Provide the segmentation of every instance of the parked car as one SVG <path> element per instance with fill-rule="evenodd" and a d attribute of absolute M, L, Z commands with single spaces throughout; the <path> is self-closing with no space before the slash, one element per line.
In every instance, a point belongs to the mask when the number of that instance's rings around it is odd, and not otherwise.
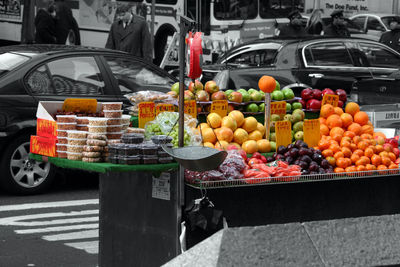
<path fill-rule="evenodd" d="M 38 193 L 45 191 L 54 179 L 55 173 L 54 166 L 44 162 L 37 162 L 28 158 L 30 136 L 36 132 L 36 112 L 39 101 L 62 101 L 67 97 L 88 98 L 96 98 L 99 102 L 116 101 L 123 101 L 126 108 L 130 103 L 123 95 L 141 90 L 153 90 L 167 92 L 177 80 L 159 67 L 123 52 L 104 49 L 73 46 L 40 45 L 0 47 L 0 148 L 2 152 L 0 156 L 0 186 L 11 192 L 26 194 Z"/>
<path fill-rule="evenodd" d="M 259 78 L 263 75 L 269 75 L 276 78 L 282 87 L 291 87 L 298 96 L 301 90 L 306 87 L 319 88 L 340 88 L 345 89 L 347 93 L 351 92 L 354 83 L 359 79 L 386 79 L 398 73 L 400 66 L 400 54 L 392 49 L 378 42 L 366 39 L 356 38 L 316 37 L 294 40 L 276 39 L 280 46 L 277 50 L 274 58 L 269 65 L 259 66 L 236 67 L 232 66 L 218 73 L 214 78 L 219 83 L 221 88 L 227 89 L 250 88 L 257 88 Z M 368 90 L 374 90 L 366 84 L 366 88 L 359 88 L 357 93 L 362 94 Z M 400 102 L 396 97 L 400 96 L 399 92 L 392 98 L 387 99 Z"/>
<path fill-rule="evenodd" d="M 362 30 L 362 34 L 352 35 L 354 36 L 366 38 L 378 41 L 383 33 L 390 30 L 389 26 L 392 21 L 400 22 L 400 15 L 391 14 L 375 13 L 373 14 L 357 14 L 349 18 L 354 24 L 359 26 Z"/>

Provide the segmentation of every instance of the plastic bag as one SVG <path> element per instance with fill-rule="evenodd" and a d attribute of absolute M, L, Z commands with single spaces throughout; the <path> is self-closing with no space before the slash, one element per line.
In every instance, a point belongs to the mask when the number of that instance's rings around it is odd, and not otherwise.
<path fill-rule="evenodd" d="M 124 95 L 132 104 L 137 104 L 141 102 L 155 102 L 160 101 L 158 102 L 172 101 L 174 98 L 168 94 L 156 91 L 138 91 L 140 92 L 136 92 Z"/>

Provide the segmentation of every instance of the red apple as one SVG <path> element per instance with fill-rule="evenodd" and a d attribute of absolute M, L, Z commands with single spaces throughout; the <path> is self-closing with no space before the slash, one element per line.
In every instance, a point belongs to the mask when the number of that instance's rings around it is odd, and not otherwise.
<path fill-rule="evenodd" d="M 344 104 L 344 102 L 340 100 L 338 102 L 338 107 L 343 108 Z"/>
<path fill-rule="evenodd" d="M 225 100 L 226 98 L 226 96 L 224 92 L 220 91 L 216 92 L 211 95 L 211 100 Z"/>
<path fill-rule="evenodd" d="M 198 91 L 203 90 L 203 85 L 200 81 L 196 80 L 194 81 L 196 82 L 190 82 L 188 90 L 192 92 L 192 93 L 196 93 Z"/>
<path fill-rule="evenodd" d="M 198 91 L 197 90 L 196 96 L 197 100 L 202 102 L 207 101 L 209 101 L 210 100 L 209 95 L 206 91 L 202 90 Z"/>
<path fill-rule="evenodd" d="M 317 110 L 321 108 L 321 101 L 315 99 L 311 99 L 307 101 L 307 109 Z"/>
<path fill-rule="evenodd" d="M 348 101 L 347 100 L 347 95 L 345 90 L 341 89 L 337 89 L 335 92 L 337 96 L 338 95 L 339 96 L 339 100 L 340 100 L 344 102 Z"/>
<path fill-rule="evenodd" d="M 322 91 L 318 89 L 314 89 L 313 92 L 313 98 L 318 100 L 322 100 Z"/>
<path fill-rule="evenodd" d="M 239 92 L 232 92 L 229 96 L 229 98 L 228 96 L 229 101 L 241 103 L 242 101 L 242 94 Z"/>
<path fill-rule="evenodd" d="M 312 99 L 313 97 L 313 90 L 310 88 L 305 88 L 307 89 L 303 89 L 301 93 L 301 95 L 302 99 L 306 101 Z"/>
<path fill-rule="evenodd" d="M 211 81 L 206 82 L 205 86 L 205 90 L 210 94 L 212 94 L 218 91 L 219 91 L 219 87 L 217 86 L 216 82 L 211 80 Z"/>
<path fill-rule="evenodd" d="M 397 147 L 393 148 L 393 152 L 396 156 L 396 158 L 398 158 L 400 154 L 400 152 L 399 148 L 395 148 Z"/>
<path fill-rule="evenodd" d="M 329 88 L 325 88 L 322 92 L 322 97 L 326 94 L 335 95 L 335 92 Z"/>
<path fill-rule="evenodd" d="M 235 109 L 233 105 L 232 104 L 228 104 L 228 111 L 227 112 L 228 114 Z"/>
<path fill-rule="evenodd" d="M 194 94 L 190 91 L 189 90 L 185 90 L 184 95 L 184 100 L 191 100 L 195 99 L 195 98 Z"/>
<path fill-rule="evenodd" d="M 302 99 L 298 101 L 302 104 L 302 107 L 303 109 L 306 108 L 306 101 Z"/>
<path fill-rule="evenodd" d="M 393 147 L 394 148 L 398 147 L 398 140 L 397 140 L 394 138 L 391 138 L 384 140 L 387 141 L 385 142 L 391 144 Z"/>

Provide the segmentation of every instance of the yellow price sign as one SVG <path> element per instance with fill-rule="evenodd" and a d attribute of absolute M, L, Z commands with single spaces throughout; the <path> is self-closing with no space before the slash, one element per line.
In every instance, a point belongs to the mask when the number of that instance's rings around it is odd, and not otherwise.
<path fill-rule="evenodd" d="M 277 102 L 271 102 L 271 110 L 270 114 L 286 115 L 286 102 L 284 101 L 279 101 Z"/>
<path fill-rule="evenodd" d="M 157 104 L 156 107 L 156 116 L 161 113 L 164 112 L 174 112 L 175 110 L 175 108 L 173 104 Z"/>
<path fill-rule="evenodd" d="M 196 100 L 186 100 L 184 104 L 184 113 L 191 115 L 194 118 L 198 117 L 197 116 L 197 107 Z"/>
<path fill-rule="evenodd" d="M 139 112 L 138 116 L 139 122 L 139 128 L 144 128 L 146 123 L 155 119 L 155 103 L 153 102 L 140 102 L 138 106 Z"/>
<path fill-rule="evenodd" d="M 221 117 L 225 117 L 227 114 L 228 105 L 228 101 L 226 100 L 215 100 L 213 101 L 212 102 L 210 112 L 216 113 L 220 115 Z"/>
<path fill-rule="evenodd" d="M 322 106 L 326 104 L 330 104 L 334 107 L 337 107 L 338 106 L 339 96 L 337 95 L 325 94 L 323 97 L 323 99 L 321 105 Z"/>
<path fill-rule="evenodd" d="M 309 147 L 313 147 L 318 146 L 318 145 L 320 138 L 320 123 L 319 119 L 312 119 L 310 120 L 305 120 L 303 124 L 304 140 L 304 142 L 308 144 Z"/>
<path fill-rule="evenodd" d="M 276 141 L 276 146 L 277 148 L 280 146 L 288 146 L 291 142 L 292 144 L 291 122 L 290 121 L 278 121 L 275 123 Z"/>
<path fill-rule="evenodd" d="M 67 98 L 66 100 L 65 98 L 63 105 L 62 110 L 66 112 L 74 112 L 79 110 L 81 112 L 92 113 L 96 113 L 97 107 L 97 100 L 95 99 L 87 99 L 71 98 Z"/>

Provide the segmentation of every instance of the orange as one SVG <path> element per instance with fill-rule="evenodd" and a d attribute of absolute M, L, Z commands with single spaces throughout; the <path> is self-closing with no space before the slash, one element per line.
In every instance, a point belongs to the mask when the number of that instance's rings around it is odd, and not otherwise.
<path fill-rule="evenodd" d="M 389 157 L 381 157 L 382 159 L 382 164 L 386 166 L 390 166 L 390 165 L 392 162 Z"/>
<path fill-rule="evenodd" d="M 389 152 L 388 155 L 391 161 L 394 161 L 392 162 L 396 161 L 396 156 L 393 152 Z"/>
<path fill-rule="evenodd" d="M 353 138 L 353 142 L 356 144 L 358 144 L 361 140 L 362 142 L 362 138 L 360 136 L 356 136 Z"/>
<path fill-rule="evenodd" d="M 344 137 L 348 137 L 353 138 L 355 135 L 355 133 L 351 131 L 345 131 L 343 135 Z"/>
<path fill-rule="evenodd" d="M 334 135 L 338 135 L 342 136 L 344 134 L 344 130 L 340 127 L 333 127 L 330 131 L 330 136 L 333 137 Z"/>
<path fill-rule="evenodd" d="M 370 158 L 374 155 L 375 155 L 373 149 L 369 147 L 365 149 L 364 154 L 366 156 Z"/>
<path fill-rule="evenodd" d="M 374 132 L 373 135 L 375 137 L 380 136 L 386 139 L 386 135 L 384 133 L 380 132 Z"/>
<path fill-rule="evenodd" d="M 366 171 L 366 166 L 362 165 L 360 165 L 356 167 L 356 170 L 359 172 Z"/>
<path fill-rule="evenodd" d="M 341 135 L 336 134 L 332 136 L 332 139 L 338 142 L 340 142 L 342 138 L 342 135 Z"/>
<path fill-rule="evenodd" d="M 330 144 L 330 142 L 326 140 L 322 139 L 321 139 L 318 144 L 318 146 L 320 150 L 324 150 L 328 148 L 329 148 Z"/>
<path fill-rule="evenodd" d="M 351 143 L 349 141 L 342 139 L 340 143 L 340 146 L 343 147 L 351 148 Z"/>
<path fill-rule="evenodd" d="M 368 148 L 369 145 L 370 144 L 365 141 L 360 141 L 357 145 L 358 148 L 364 151 L 367 147 Z"/>
<path fill-rule="evenodd" d="M 333 152 L 333 151 L 329 149 L 326 149 L 322 151 L 322 155 L 324 158 L 331 157 L 332 157 L 334 153 Z"/>
<path fill-rule="evenodd" d="M 326 119 L 322 117 L 319 117 L 320 125 L 322 124 L 326 124 Z"/>
<path fill-rule="evenodd" d="M 344 157 L 349 158 L 351 157 L 352 153 L 352 152 L 349 148 L 345 147 L 342 147 L 341 152 L 343 153 Z"/>
<path fill-rule="evenodd" d="M 334 110 L 335 114 L 339 115 L 339 116 L 344 113 L 343 109 L 339 107 L 334 107 Z"/>
<path fill-rule="evenodd" d="M 355 114 L 353 119 L 355 120 L 353 121 L 361 125 L 362 126 L 367 124 L 369 120 L 369 118 L 366 112 L 362 111 L 360 111 Z"/>
<path fill-rule="evenodd" d="M 383 151 L 379 153 L 379 156 L 384 157 L 388 157 L 389 156 L 388 153 L 389 152 Z"/>
<path fill-rule="evenodd" d="M 392 163 L 389 167 L 389 169 L 397 169 L 400 167 L 396 164 Z"/>
<path fill-rule="evenodd" d="M 350 173 L 358 171 L 356 170 L 358 169 L 354 166 L 350 166 L 346 168 L 345 167 L 345 172 Z"/>
<path fill-rule="evenodd" d="M 216 140 L 216 136 L 214 132 L 211 128 L 204 128 L 206 129 L 202 130 L 202 138 L 204 143 L 208 142 L 213 144 L 215 143 L 217 139 Z"/>
<path fill-rule="evenodd" d="M 336 164 L 336 159 L 334 157 L 330 156 L 328 157 L 326 157 L 326 159 L 330 165 L 334 167 Z"/>
<path fill-rule="evenodd" d="M 374 166 L 378 166 L 381 165 L 382 161 L 381 157 L 377 155 L 373 155 L 371 158 L 371 162 Z"/>
<path fill-rule="evenodd" d="M 320 117 L 327 118 L 331 115 L 335 113 L 334 107 L 333 106 L 329 104 L 326 104 L 322 106 L 320 112 Z"/>
<path fill-rule="evenodd" d="M 357 136 L 359 136 L 361 133 L 361 126 L 357 123 L 353 123 L 351 124 L 347 127 L 348 132 L 349 131 L 355 132 L 353 133 Z"/>
<path fill-rule="evenodd" d="M 353 164 L 355 164 L 360 158 L 360 156 L 356 154 L 353 153 L 350 158 Z"/>
<path fill-rule="evenodd" d="M 353 143 L 351 143 L 350 147 L 352 151 L 358 150 L 357 149 L 357 145 Z"/>
<path fill-rule="evenodd" d="M 335 114 L 333 114 L 328 117 L 326 121 L 326 125 L 331 129 L 335 127 L 342 127 L 342 121 L 339 115 Z"/>
<path fill-rule="evenodd" d="M 349 136 L 344 136 L 342 139 L 342 141 L 347 141 L 351 143 L 352 142 L 352 138 L 348 137 Z"/>
<path fill-rule="evenodd" d="M 369 125 L 363 125 L 361 128 L 361 132 L 364 134 L 370 134 L 372 136 L 374 134 L 373 127 Z"/>
<path fill-rule="evenodd" d="M 346 104 L 345 108 L 345 112 L 348 113 L 354 117 L 355 114 L 360 111 L 360 108 L 358 104 L 354 102 L 350 102 Z"/>
<path fill-rule="evenodd" d="M 343 158 L 344 157 L 344 153 L 341 151 L 337 151 L 339 152 L 334 153 L 334 157 L 337 161 L 338 159 L 339 158 Z"/>
<path fill-rule="evenodd" d="M 384 151 L 384 149 L 382 145 L 377 145 L 375 146 L 376 152 L 376 153 L 380 154 L 379 153 Z"/>
<path fill-rule="evenodd" d="M 242 145 L 242 149 L 248 154 L 252 154 L 258 151 L 258 149 L 257 142 L 254 140 L 249 140 L 245 141 Z"/>
<path fill-rule="evenodd" d="M 338 167 L 337 166 L 334 170 L 335 173 L 344 173 L 345 172 L 344 168 Z"/>
<path fill-rule="evenodd" d="M 376 166 L 371 164 L 367 164 L 366 167 L 367 170 L 376 170 Z"/>
<path fill-rule="evenodd" d="M 347 127 L 346 128 L 353 123 L 353 118 L 350 114 L 346 113 L 344 113 L 340 115 L 341 121 L 342 119 L 343 127 Z"/>
<path fill-rule="evenodd" d="M 349 166 L 348 163 L 348 161 L 344 158 L 337 158 L 336 161 L 336 166 L 337 166 L 344 169 Z"/>
<path fill-rule="evenodd" d="M 370 158 L 369 158 L 366 156 L 361 156 L 360 159 L 361 160 L 365 161 L 363 162 L 365 163 L 361 165 L 364 165 L 371 163 L 370 162 Z"/>
<path fill-rule="evenodd" d="M 372 135 L 365 133 L 364 133 L 359 136 L 363 139 L 365 139 L 369 140 L 373 138 Z"/>
<path fill-rule="evenodd" d="M 384 165 L 379 165 L 377 168 L 378 172 L 381 174 L 387 174 L 386 169 L 387 171 L 387 167 Z"/>
<path fill-rule="evenodd" d="M 359 149 L 355 149 L 357 150 L 353 151 L 353 154 L 355 154 L 359 156 L 359 157 L 364 156 L 364 151 L 363 151 Z"/>
<path fill-rule="evenodd" d="M 275 89 L 277 84 L 276 80 L 273 77 L 265 75 L 261 77 L 258 82 L 259 89 L 265 93 L 272 93 Z"/>
<path fill-rule="evenodd" d="M 320 131 L 321 135 L 329 135 L 330 130 L 329 130 L 328 126 L 327 126 L 324 124 L 320 124 Z"/>
<path fill-rule="evenodd" d="M 377 151 L 374 145 L 371 145 L 367 148 L 371 148 L 373 151 L 374 153 L 374 155 Z"/>
<path fill-rule="evenodd" d="M 335 144 L 331 144 L 329 147 L 329 149 L 333 151 L 333 153 L 335 153 L 341 151 L 341 149 L 339 145 Z"/>
<path fill-rule="evenodd" d="M 234 134 L 232 130 L 230 128 L 226 127 L 222 127 L 217 131 L 216 132 L 217 140 L 221 141 L 225 141 L 229 143 L 230 142 L 233 140 Z"/>

